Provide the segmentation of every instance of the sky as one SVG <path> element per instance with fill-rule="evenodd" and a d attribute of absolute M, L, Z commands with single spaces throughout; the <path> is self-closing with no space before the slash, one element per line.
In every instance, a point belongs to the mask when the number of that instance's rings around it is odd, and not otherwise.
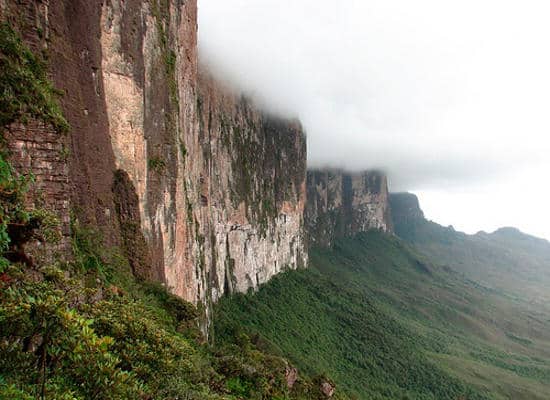
<path fill-rule="evenodd" d="M 259 104 L 275 113 L 300 119 L 308 135 L 308 165 L 312 167 L 343 167 L 351 170 L 380 169 L 388 174 L 391 191 L 410 191 L 417 194 L 427 217 L 437 222 L 471 233 L 483 230 L 489 232 L 503 226 L 514 226 L 528 233 L 550 239 L 550 7 L 548 0 L 415 0 L 199 0 L 199 49 L 202 62 L 208 65 L 215 75 L 255 98 Z"/>

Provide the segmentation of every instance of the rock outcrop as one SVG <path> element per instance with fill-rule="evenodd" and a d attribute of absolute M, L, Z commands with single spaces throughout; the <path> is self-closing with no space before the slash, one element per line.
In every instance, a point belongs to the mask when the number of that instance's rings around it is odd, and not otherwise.
<path fill-rule="evenodd" d="M 424 220 L 424 214 L 420 207 L 419 201 L 416 195 L 406 192 L 401 193 L 390 193 L 389 199 L 393 221 L 397 224 L 402 222 L 418 220 Z"/>
<path fill-rule="evenodd" d="M 23 172 L 34 171 L 44 202 L 61 215 L 68 235 L 69 211 L 81 224 L 94 226 L 101 231 L 107 244 L 120 246 L 125 252 L 135 273 L 143 277 L 164 282 L 176 294 L 192 302 L 208 304 L 224 293 L 254 288 L 282 270 L 306 265 L 304 222 L 306 163 L 305 137 L 299 122 L 273 117 L 257 109 L 252 102 L 218 83 L 205 72 L 199 72 L 197 57 L 197 0 L 113 0 L 109 1 L 65 0 L 50 2 L 27 0 L 5 0 L 0 2 L 0 19 L 14 26 L 33 50 L 47 54 L 54 83 L 63 93 L 62 108 L 71 128 L 68 136 L 55 136 L 48 127 L 36 125 L 16 133 L 10 144 L 14 152 L 14 164 Z"/>
<path fill-rule="evenodd" d="M 422 229 L 428 221 L 425 220 L 424 214 L 420 207 L 417 196 L 411 193 L 404 192 L 402 193 L 392 193 L 389 197 L 393 224 L 396 235 L 406 240 L 409 240 L 416 236 L 415 231 L 418 229 Z"/>
<path fill-rule="evenodd" d="M 199 182 L 197 212 L 198 234 L 203 236 L 206 246 L 204 254 L 208 278 L 211 284 L 213 300 L 225 292 L 242 291 L 256 287 L 284 269 L 301 267 L 308 263 L 305 242 L 304 221 L 306 165 L 306 141 L 299 122 L 284 120 L 258 111 L 247 98 L 234 95 L 215 81 L 206 73 L 200 73 L 197 109 L 199 120 L 198 138 L 201 151 L 194 151 L 202 160 L 197 177 Z"/>
<path fill-rule="evenodd" d="M 348 236 L 371 229 L 378 229 L 388 233 L 392 231 L 387 180 L 382 173 L 371 171 L 356 173 L 350 173 L 340 170 L 309 170 L 307 176 L 307 190 L 306 223 L 309 240 L 311 245 L 324 246 L 330 246 L 336 238 Z"/>

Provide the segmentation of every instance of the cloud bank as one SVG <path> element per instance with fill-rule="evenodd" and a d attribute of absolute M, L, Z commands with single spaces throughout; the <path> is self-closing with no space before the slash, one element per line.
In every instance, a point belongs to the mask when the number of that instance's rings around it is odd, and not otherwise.
<path fill-rule="evenodd" d="M 322 0 L 199 0 L 199 45 L 201 57 L 218 75 L 229 80 L 275 111 L 300 118 L 308 134 L 308 161 L 310 166 L 337 166 L 352 169 L 378 168 L 387 171 L 393 190 L 456 190 L 486 183 L 505 182 L 507 176 L 540 171 L 539 182 L 550 170 L 550 54 L 548 50 L 550 34 L 550 3 L 544 0 L 462 0 L 347 0 L 338 2 Z"/>

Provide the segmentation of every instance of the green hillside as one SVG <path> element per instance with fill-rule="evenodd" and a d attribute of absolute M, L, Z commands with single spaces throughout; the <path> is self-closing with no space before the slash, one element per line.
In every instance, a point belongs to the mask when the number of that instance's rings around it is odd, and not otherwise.
<path fill-rule="evenodd" d="M 444 227 L 423 218 L 416 197 L 407 193 L 391 194 L 392 211 L 394 211 L 394 223 L 396 234 L 432 259 L 461 273 L 466 277 L 495 290 L 531 308 L 535 306 L 543 308 L 546 312 L 550 312 L 550 246 L 548 241 L 525 234 L 514 228 L 502 228 L 493 233 L 480 232 L 474 235 L 469 235 L 456 231 L 451 227 Z"/>
<path fill-rule="evenodd" d="M 354 238 L 337 241 L 333 249 L 313 249 L 310 254 L 311 266 L 309 270 L 287 272 L 261 288 L 257 294 L 239 295 L 221 301 L 215 316 L 217 341 L 232 337 L 241 329 L 264 338 L 278 351 L 292 360 L 305 372 L 315 374 L 326 372 L 335 379 L 340 388 L 363 399 L 547 399 L 550 391 L 550 314 L 542 315 L 530 311 L 524 304 L 483 285 L 479 285 L 448 267 L 429 261 L 399 239 L 370 231 Z"/>

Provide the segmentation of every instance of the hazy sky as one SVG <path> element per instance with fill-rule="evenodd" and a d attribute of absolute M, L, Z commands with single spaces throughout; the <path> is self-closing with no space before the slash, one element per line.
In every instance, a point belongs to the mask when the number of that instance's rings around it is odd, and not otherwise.
<path fill-rule="evenodd" d="M 392 191 L 408 190 L 418 194 L 427 217 L 467 232 L 491 231 L 500 226 L 515 226 L 530 233 L 550 239 L 550 0 L 464 0 L 460 1 L 438 0 L 199 0 L 199 40 L 201 56 L 217 73 L 277 112 L 300 118 L 308 134 L 308 161 L 310 166 L 330 165 L 355 169 L 378 168 L 387 171 Z"/>

